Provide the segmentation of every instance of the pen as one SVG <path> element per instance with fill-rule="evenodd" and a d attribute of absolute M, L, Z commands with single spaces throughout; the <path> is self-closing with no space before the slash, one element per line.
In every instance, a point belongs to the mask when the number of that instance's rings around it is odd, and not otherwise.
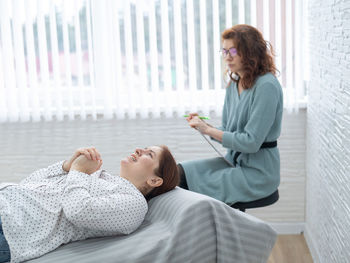
<path fill-rule="evenodd" d="M 201 119 L 209 120 L 211 118 L 203 116 L 197 116 Z M 182 117 L 189 117 L 189 115 L 185 115 Z"/>

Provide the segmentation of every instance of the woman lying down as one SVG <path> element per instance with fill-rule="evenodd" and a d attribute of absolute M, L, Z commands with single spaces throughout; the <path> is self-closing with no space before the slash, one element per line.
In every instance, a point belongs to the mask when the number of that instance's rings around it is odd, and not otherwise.
<path fill-rule="evenodd" d="M 137 229 L 143 221 L 148 209 L 147 200 L 173 189 L 179 182 L 179 176 L 175 160 L 166 146 L 153 146 L 143 149 L 136 149 L 135 152 L 121 161 L 120 176 L 113 176 L 100 169 L 102 162 L 100 154 L 94 147 L 77 149 L 69 160 L 60 162 L 35 172 L 18 184 L 0 184 L 0 262 L 19 262 L 38 257 L 55 249 L 61 245 L 74 241 L 95 237 L 125 234 L 131 233 Z"/>

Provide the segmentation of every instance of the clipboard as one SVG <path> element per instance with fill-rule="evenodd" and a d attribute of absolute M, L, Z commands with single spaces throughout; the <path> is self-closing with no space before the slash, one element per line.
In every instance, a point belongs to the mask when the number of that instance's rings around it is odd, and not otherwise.
<path fill-rule="evenodd" d="M 220 157 L 224 159 L 225 162 L 232 167 L 235 167 L 231 162 L 227 160 L 224 156 L 210 141 L 202 132 L 197 129 L 197 130 L 209 144 L 217 153 Z"/>

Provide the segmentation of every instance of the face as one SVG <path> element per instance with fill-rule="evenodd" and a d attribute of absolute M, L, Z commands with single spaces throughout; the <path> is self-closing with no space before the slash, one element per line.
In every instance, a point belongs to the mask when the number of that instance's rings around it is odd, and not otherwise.
<path fill-rule="evenodd" d="M 228 69 L 232 72 L 236 73 L 240 76 L 242 77 L 243 73 L 243 66 L 241 61 L 241 57 L 237 54 L 233 48 L 235 48 L 234 43 L 235 42 L 231 39 L 224 39 L 222 45 L 222 49 L 226 50 L 227 54 L 226 56 L 224 55 L 223 57 L 224 61 L 226 64 Z"/>
<path fill-rule="evenodd" d="M 150 146 L 152 147 L 147 147 L 143 149 L 139 148 L 135 149 L 135 152 L 125 158 L 121 162 L 121 176 L 134 181 L 145 182 L 151 178 L 155 176 L 154 171 L 159 165 L 159 160 L 162 152 L 162 148 L 155 146 Z"/>

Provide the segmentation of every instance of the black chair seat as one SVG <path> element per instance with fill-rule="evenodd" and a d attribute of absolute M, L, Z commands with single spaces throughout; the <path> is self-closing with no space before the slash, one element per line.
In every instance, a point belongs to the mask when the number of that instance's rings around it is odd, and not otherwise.
<path fill-rule="evenodd" d="M 268 196 L 264 198 L 253 201 L 247 202 L 238 202 L 230 206 L 236 209 L 238 209 L 243 212 L 245 212 L 246 209 L 263 207 L 268 206 L 276 202 L 279 198 L 279 195 L 278 188 L 275 192 Z"/>

